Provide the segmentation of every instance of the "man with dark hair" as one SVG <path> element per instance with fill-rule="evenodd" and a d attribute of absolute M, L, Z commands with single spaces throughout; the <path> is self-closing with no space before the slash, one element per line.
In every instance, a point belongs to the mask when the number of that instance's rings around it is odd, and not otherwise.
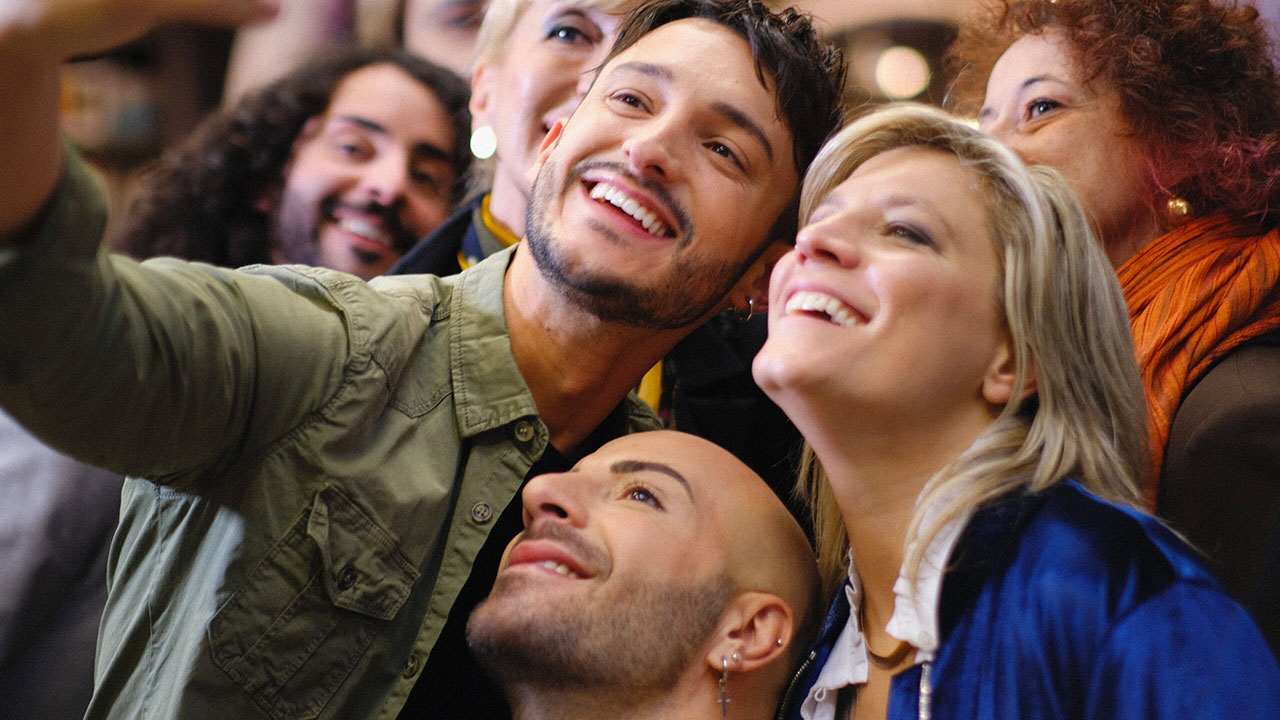
<path fill-rule="evenodd" d="M 339 269 L 367 279 L 385 272 L 418 238 L 438 227 L 459 195 L 471 157 L 466 146 L 470 122 L 467 85 L 452 72 L 404 52 L 391 50 L 345 49 L 316 59 L 205 121 L 186 142 L 146 175 L 116 235 L 115 246 L 138 258 L 171 256 L 232 267 L 258 263 L 299 263 Z"/>
<path fill-rule="evenodd" d="M 570 472 L 534 477 L 522 491 L 525 529 L 508 547 L 491 594 L 473 613 L 467 627 L 468 642 L 511 701 L 516 719 L 635 718 L 682 720 L 731 716 L 739 720 L 772 718 L 788 679 L 821 614 L 815 558 L 801 528 L 765 483 L 727 451 L 689 434 L 660 431 L 631 435 L 614 441 L 578 462 Z"/>
<path fill-rule="evenodd" d="M 751 1 L 672 0 L 671 5 L 753 7 L 750 23 L 782 31 L 747 33 L 713 18 L 687 17 L 660 24 L 608 62 L 573 117 L 552 127 L 540 157 L 529 241 L 450 278 L 401 276 L 365 283 L 333 271 L 292 266 L 231 271 L 167 259 L 140 264 L 97 251 L 102 204 L 83 165 L 62 148 L 56 118 L 58 61 L 128 37 L 160 20 L 238 19 L 266 12 L 266 2 L 211 0 L 44 0 L 0 16 L 0 82 L 11 102 L 0 115 L 0 275 L 0 405 L 48 442 L 88 461 L 128 473 L 97 664 L 98 686 L 87 717 L 393 717 L 478 716 L 464 698 L 455 706 L 409 701 L 416 686 L 431 696 L 463 693 L 444 672 L 464 651 L 447 639 L 491 584 L 502 550 L 520 528 L 519 490 L 527 476 L 566 469 L 610 439 L 656 423 L 628 389 L 691 328 L 730 305 L 763 307 L 770 261 L 786 247 L 786 221 L 808 160 L 795 149 L 815 148 L 838 121 L 839 55 L 823 49 L 809 24 L 764 12 Z M 833 109 L 826 123 L 797 123 L 777 99 L 806 92 L 806 107 Z M 805 72 L 770 71 L 769 59 L 803 63 Z M 652 317 L 636 317 L 632 304 L 651 308 Z"/>

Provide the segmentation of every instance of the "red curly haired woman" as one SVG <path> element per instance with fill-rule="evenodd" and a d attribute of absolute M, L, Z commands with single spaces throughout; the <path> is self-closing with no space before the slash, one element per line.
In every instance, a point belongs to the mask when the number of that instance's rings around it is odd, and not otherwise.
<path fill-rule="evenodd" d="M 1276 652 L 1280 648 L 1280 477 L 1280 232 L 1280 85 L 1269 59 L 1266 33 L 1254 8 L 1202 0 L 1006 0 L 989 5 L 965 27 L 951 53 L 958 110 L 978 113 L 980 126 L 1031 162 L 1061 170 L 1080 197 L 1120 279 L 1130 313 L 1148 407 L 1152 455 L 1145 493 L 1157 512 L 1203 551 L 1221 581 L 1253 614 Z"/>

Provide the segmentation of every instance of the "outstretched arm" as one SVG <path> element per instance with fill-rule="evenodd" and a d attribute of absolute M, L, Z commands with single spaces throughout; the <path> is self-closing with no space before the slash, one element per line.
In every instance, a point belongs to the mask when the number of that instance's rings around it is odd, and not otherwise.
<path fill-rule="evenodd" d="M 105 50 L 135 38 L 159 24 L 180 21 L 232 26 L 272 16 L 276 10 L 276 0 L 8 0 L 0 5 L 0 96 L 5 99 L 0 105 L 0 163 L 0 249 L 15 241 L 15 234 L 33 220 L 50 197 L 60 174 L 63 162 L 59 132 L 59 72 L 62 61 L 75 56 Z"/>

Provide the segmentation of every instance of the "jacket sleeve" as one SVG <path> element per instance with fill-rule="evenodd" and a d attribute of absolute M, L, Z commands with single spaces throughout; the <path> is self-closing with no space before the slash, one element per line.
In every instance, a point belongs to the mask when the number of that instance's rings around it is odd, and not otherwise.
<path fill-rule="evenodd" d="M 337 279 L 327 285 L 301 271 L 278 270 L 254 274 L 165 259 L 141 264 L 105 252 L 99 245 L 106 216 L 103 195 L 89 169 L 71 153 L 60 185 L 35 225 L 19 243 L 0 253 L 0 405 L 47 443 L 83 461 L 126 474 L 156 478 L 226 466 L 262 450 L 300 424 L 337 391 L 350 351 L 349 320 L 331 291 L 346 280 Z"/>
<path fill-rule="evenodd" d="M 1252 613 L 1274 651 L 1280 652 L 1280 502 L 1280 344 L 1256 344 L 1236 350 L 1208 373 L 1185 398 L 1174 419 L 1159 488 L 1157 511 L 1206 556 L 1206 563 L 1229 593 Z M 1280 333 L 1271 342 L 1280 343 Z"/>
<path fill-rule="evenodd" d="M 1097 662 L 1093 665 L 1085 717 L 1096 720 L 1108 718 L 1170 718 L 1216 720 L 1224 718 L 1261 720 L 1280 717 L 1280 668 L 1246 611 L 1215 587 L 1187 582 L 1171 584 L 1117 621 L 1103 643 Z"/>

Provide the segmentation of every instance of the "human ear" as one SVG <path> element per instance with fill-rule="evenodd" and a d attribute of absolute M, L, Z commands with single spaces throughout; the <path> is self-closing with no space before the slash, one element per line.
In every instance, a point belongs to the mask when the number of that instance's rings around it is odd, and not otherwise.
<path fill-rule="evenodd" d="M 1001 342 L 983 379 L 982 386 L 982 397 L 990 404 L 1002 407 L 1008 404 L 1012 398 L 1016 383 L 1017 364 L 1010 346 L 1010 340 L 1006 338 Z M 1035 393 L 1036 389 L 1034 371 L 1028 365 L 1024 391 L 1019 401 Z"/>
<path fill-rule="evenodd" d="M 779 597 L 770 593 L 747 591 L 735 597 L 722 615 L 712 644 L 705 657 L 706 664 L 717 673 L 723 671 L 726 660 L 730 671 L 746 672 L 765 666 L 784 656 L 793 638 L 794 628 L 794 617 L 788 604 Z"/>
<path fill-rule="evenodd" d="M 488 117 L 489 98 L 491 94 L 490 83 L 492 72 L 487 62 L 481 61 L 477 65 L 472 74 L 470 83 L 471 93 L 468 105 L 472 116 L 473 128 L 489 124 Z"/>
<path fill-rule="evenodd" d="M 564 119 L 554 121 L 541 143 L 537 157 L 534 164 L 527 172 L 526 178 L 532 185 L 546 160 L 557 143 L 564 127 Z"/>
<path fill-rule="evenodd" d="M 730 290 L 721 309 L 736 308 L 745 311 L 749 308 L 757 314 L 765 312 L 768 308 L 769 288 L 769 280 L 774 266 L 780 258 L 793 248 L 782 241 L 774 240 L 765 250 L 747 269 L 745 273 Z"/>

